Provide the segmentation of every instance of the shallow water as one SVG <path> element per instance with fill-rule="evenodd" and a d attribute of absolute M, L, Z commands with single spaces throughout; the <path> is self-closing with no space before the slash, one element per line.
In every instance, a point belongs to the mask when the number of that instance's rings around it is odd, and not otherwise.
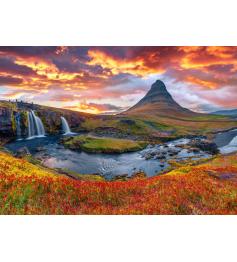
<path fill-rule="evenodd" d="M 189 152 L 185 149 L 178 149 L 178 145 L 186 144 L 190 141 L 187 139 L 180 139 L 167 143 L 167 148 L 171 148 L 179 151 L 176 155 L 162 160 L 154 159 L 150 159 L 146 160 L 144 156 L 148 153 L 156 151 L 157 153 L 165 149 L 163 145 L 148 146 L 146 149 L 136 152 L 119 154 L 90 154 L 82 152 L 73 151 L 65 148 L 58 143 L 61 136 L 50 136 L 28 140 L 15 141 L 5 146 L 13 152 L 25 146 L 26 146 L 34 157 L 41 159 L 44 165 L 51 168 L 60 168 L 66 170 L 70 170 L 82 174 L 101 174 L 108 179 L 112 178 L 113 176 L 126 174 L 131 175 L 139 171 L 144 171 L 149 176 L 153 176 L 161 172 L 169 166 L 168 160 L 173 158 L 180 160 L 188 158 L 197 159 L 210 157 L 209 155 L 203 152 L 197 153 Z"/>

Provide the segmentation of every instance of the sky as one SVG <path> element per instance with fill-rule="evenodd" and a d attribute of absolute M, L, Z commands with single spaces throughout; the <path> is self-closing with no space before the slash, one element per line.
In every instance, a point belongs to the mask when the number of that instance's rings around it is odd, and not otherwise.
<path fill-rule="evenodd" d="M 216 47 L 212 46 L 204 47 L 191 46 L 187 47 L 91 47 L 68 47 L 37 46 L 33 47 L 0 47 L 0 99 L 9 100 L 21 100 L 56 107 L 98 114 L 114 114 L 126 110 L 140 100 L 150 88 L 151 84 L 158 79 L 162 80 L 173 97 L 179 104 L 196 112 L 211 112 L 216 110 L 237 108 L 237 47 Z"/>

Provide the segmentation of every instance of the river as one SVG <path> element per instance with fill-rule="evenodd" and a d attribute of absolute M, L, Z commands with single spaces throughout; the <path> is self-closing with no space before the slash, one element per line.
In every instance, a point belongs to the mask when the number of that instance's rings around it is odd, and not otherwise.
<path fill-rule="evenodd" d="M 36 158 L 41 160 L 42 164 L 50 168 L 58 168 L 75 172 L 82 174 L 102 174 L 106 179 L 110 179 L 117 175 L 129 174 L 129 176 L 139 171 L 145 172 L 147 176 L 151 177 L 165 170 L 169 165 L 168 161 L 171 159 L 175 159 L 178 161 L 189 158 L 195 160 L 202 158 L 207 158 L 211 156 L 203 152 L 191 152 L 186 149 L 181 148 L 178 146 L 189 142 L 189 139 L 181 139 L 166 143 L 165 145 L 159 145 L 149 146 L 145 149 L 137 152 L 118 154 L 89 154 L 89 153 L 73 151 L 65 148 L 59 142 L 61 135 L 49 136 L 27 140 L 14 141 L 6 145 L 7 149 L 13 152 L 15 152 L 23 147 L 27 147 L 31 154 Z M 157 159 L 154 155 L 158 152 L 162 152 L 162 159 Z M 148 155 L 153 157 L 147 157 Z"/>

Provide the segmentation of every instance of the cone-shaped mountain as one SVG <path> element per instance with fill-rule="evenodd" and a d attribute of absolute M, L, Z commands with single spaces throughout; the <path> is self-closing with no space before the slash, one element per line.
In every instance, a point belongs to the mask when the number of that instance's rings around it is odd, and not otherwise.
<path fill-rule="evenodd" d="M 167 115 L 165 116 L 172 115 L 177 115 L 188 116 L 196 114 L 198 114 L 180 106 L 174 99 L 173 99 L 171 95 L 167 90 L 165 84 L 160 80 L 158 80 L 154 83 L 153 83 L 149 91 L 148 92 L 140 101 L 125 112 L 122 114 L 144 114 Z"/>

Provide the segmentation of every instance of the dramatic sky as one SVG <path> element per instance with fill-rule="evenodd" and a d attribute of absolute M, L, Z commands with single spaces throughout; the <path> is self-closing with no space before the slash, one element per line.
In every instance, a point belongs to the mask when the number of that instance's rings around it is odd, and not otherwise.
<path fill-rule="evenodd" d="M 140 100 L 149 89 L 152 83 L 157 79 L 162 79 L 175 100 L 183 106 L 198 112 L 208 112 L 223 109 L 237 108 L 237 47 L 213 47 L 208 47 L 0 47 L 0 99 L 15 99 L 52 106 L 93 113 L 116 113 L 126 109 Z"/>

